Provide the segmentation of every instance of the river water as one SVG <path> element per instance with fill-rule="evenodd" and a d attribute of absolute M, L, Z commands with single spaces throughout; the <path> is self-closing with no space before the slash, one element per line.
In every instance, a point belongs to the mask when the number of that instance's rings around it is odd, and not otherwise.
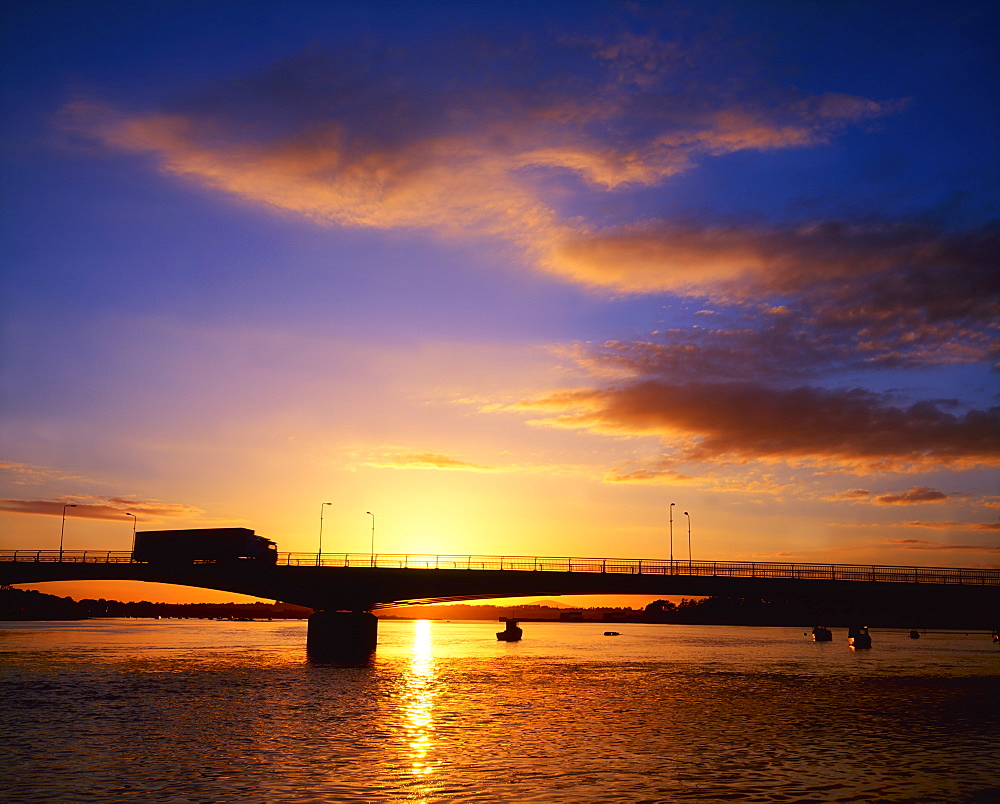
<path fill-rule="evenodd" d="M 521 643 L 497 643 L 492 622 L 381 621 L 377 654 L 365 668 L 312 664 L 305 659 L 305 622 L 99 621 L 0 624 L 0 802 L 257 802 L 298 804 L 328 802 L 508 802 L 573 803 L 728 801 L 753 802 L 1000 802 L 1000 651 L 987 634 L 928 633 L 914 641 L 903 632 L 875 632 L 871 651 L 851 651 L 841 630 L 832 643 L 814 643 L 799 629 L 581 623 L 525 623 Z"/>

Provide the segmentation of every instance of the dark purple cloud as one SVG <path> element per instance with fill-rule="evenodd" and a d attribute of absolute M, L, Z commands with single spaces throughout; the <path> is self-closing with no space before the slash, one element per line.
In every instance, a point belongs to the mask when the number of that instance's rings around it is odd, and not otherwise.
<path fill-rule="evenodd" d="M 789 460 L 803 459 L 824 464 L 861 464 L 889 468 L 926 464 L 993 465 L 1000 463 L 1000 408 L 954 414 L 926 401 L 899 408 L 889 403 L 884 396 L 860 389 L 836 391 L 813 387 L 781 389 L 746 382 L 673 384 L 648 379 L 612 388 L 565 391 L 520 406 L 526 408 L 558 411 L 550 422 L 564 426 L 603 431 L 660 435 L 665 441 L 685 443 L 675 457 L 696 460 L 736 459 Z"/>
<path fill-rule="evenodd" d="M 1000 227 L 995 223 L 955 233 L 930 224 L 871 220 L 855 223 L 829 220 L 790 227 L 761 223 L 723 226 L 702 224 L 650 223 L 566 239 L 557 248 L 552 268 L 587 284 L 634 292 L 678 292 L 745 306 L 770 298 L 773 308 L 785 311 L 785 318 L 762 316 L 755 328 L 729 333 L 715 333 L 716 349 L 771 352 L 770 337 L 785 350 L 803 355 L 806 348 L 852 353 L 856 360 L 878 365 L 919 365 L 990 360 L 1000 354 L 993 324 L 1000 316 Z M 710 365 L 714 354 L 706 352 Z"/>

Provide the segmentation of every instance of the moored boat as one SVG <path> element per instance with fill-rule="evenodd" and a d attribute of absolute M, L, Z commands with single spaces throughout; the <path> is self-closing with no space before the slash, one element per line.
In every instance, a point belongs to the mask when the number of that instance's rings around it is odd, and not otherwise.
<path fill-rule="evenodd" d="M 832 641 L 833 638 L 832 633 L 829 629 L 823 626 L 817 626 L 811 631 L 813 640 L 817 642 L 825 642 Z"/>
<path fill-rule="evenodd" d="M 519 641 L 522 637 L 523 633 L 516 620 L 506 620 L 505 630 L 500 632 L 496 632 L 497 641 Z"/>
<path fill-rule="evenodd" d="M 850 647 L 857 649 L 867 649 L 872 647 L 872 640 L 867 626 L 857 627 L 853 626 L 849 628 L 848 637 L 848 643 Z"/>

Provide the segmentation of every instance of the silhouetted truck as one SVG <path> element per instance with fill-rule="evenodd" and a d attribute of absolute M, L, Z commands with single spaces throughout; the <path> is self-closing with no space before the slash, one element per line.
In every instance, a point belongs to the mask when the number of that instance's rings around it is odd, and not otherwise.
<path fill-rule="evenodd" d="M 244 528 L 204 528 L 200 529 L 146 531 L 136 532 L 133 554 L 134 561 L 149 563 L 213 563 L 252 560 L 274 565 L 277 560 L 277 548 L 274 542 L 256 535 L 253 530 Z"/>

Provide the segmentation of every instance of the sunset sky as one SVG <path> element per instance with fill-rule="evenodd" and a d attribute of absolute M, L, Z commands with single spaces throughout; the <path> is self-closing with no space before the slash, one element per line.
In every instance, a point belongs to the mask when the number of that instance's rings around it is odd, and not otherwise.
<path fill-rule="evenodd" d="M 377 552 L 666 558 L 669 503 L 674 502 L 674 555 L 687 559 L 687 511 L 694 559 L 1000 567 L 1000 413 L 997 382 L 1000 9 L 992 2 L 463 3 L 41 0 L 6 4 L 2 48 L 2 194 L 0 549 L 56 549 L 66 503 L 65 549 L 130 549 L 133 512 L 141 529 L 246 526 L 277 542 L 280 550 L 315 552 L 324 501 L 324 552 L 368 552 L 374 512 Z M 126 599 L 212 600 L 207 593 L 51 583 L 45 592 Z"/>

